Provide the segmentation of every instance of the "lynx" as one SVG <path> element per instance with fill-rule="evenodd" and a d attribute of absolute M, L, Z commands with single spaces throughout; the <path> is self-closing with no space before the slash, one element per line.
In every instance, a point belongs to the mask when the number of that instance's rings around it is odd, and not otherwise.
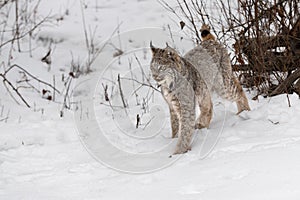
<path fill-rule="evenodd" d="M 225 99 L 236 102 L 238 110 L 237 114 L 245 110 L 250 110 L 247 98 L 240 84 L 232 72 L 232 68 L 230 62 L 230 58 L 227 51 L 225 47 L 215 40 L 214 36 L 210 32 L 210 28 L 206 24 L 200 29 L 202 38 L 202 43 L 191 50 L 185 54 L 184 58 L 194 65 L 206 83 L 210 91 L 211 92 L 215 91 L 218 95 Z"/>
<path fill-rule="evenodd" d="M 151 43 L 150 45 L 153 55 L 150 68 L 154 79 L 159 84 L 163 96 L 169 106 L 171 120 L 172 134 L 172 138 L 178 136 L 178 142 L 174 154 L 184 153 L 191 149 L 190 144 L 193 132 L 195 128 L 203 128 L 209 126 L 212 116 L 212 104 L 210 94 L 208 88 L 198 72 L 191 64 L 179 55 L 175 50 L 168 46 L 164 49 L 156 48 Z M 196 99 L 200 107 L 201 113 L 195 124 L 195 103 Z"/>

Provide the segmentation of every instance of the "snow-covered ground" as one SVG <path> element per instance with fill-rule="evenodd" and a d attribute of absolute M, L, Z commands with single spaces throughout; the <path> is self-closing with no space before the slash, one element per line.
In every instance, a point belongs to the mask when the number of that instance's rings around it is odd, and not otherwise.
<path fill-rule="evenodd" d="M 260 97 L 255 101 L 251 100 L 253 93 L 247 93 L 252 110 L 235 116 L 236 108 L 234 104 L 214 97 L 214 116 L 210 129 L 198 132 L 191 151 L 181 156 L 168 157 L 174 146 L 171 137 L 166 105 L 159 93 L 146 87 L 138 90 L 139 99 L 137 100 L 133 91 L 138 85 L 133 86 L 124 79 L 122 84 L 130 109 L 126 115 L 117 109 L 113 112 L 104 100 L 102 84 L 115 85 L 110 80 L 116 80 L 118 72 L 123 77 L 132 78 L 128 63 L 132 63 L 132 71 L 136 79 L 141 81 L 149 75 L 150 52 L 147 48 L 151 39 L 158 46 L 163 47 L 167 41 L 183 53 L 193 45 L 187 38 L 180 40 L 180 27 L 173 22 L 177 20 L 156 1 L 146 0 L 119 1 L 115 0 L 85 1 L 84 11 L 86 25 L 91 31 L 95 30 L 95 40 L 100 43 L 110 38 L 112 43 L 125 52 L 119 59 L 112 56 L 117 51 L 113 45 L 107 45 L 92 66 L 92 73 L 80 77 L 74 85 L 74 99 L 80 98 L 89 100 L 83 102 L 76 111 L 64 111 L 64 117 L 59 117 L 62 105 L 42 99 L 40 95 L 31 90 L 24 90 L 24 96 L 32 105 L 31 109 L 16 104 L 1 85 L 0 98 L 0 200 L 21 199 L 81 199 L 185 199 L 250 199 L 298 199 L 300 195 L 300 101 L 297 95 L 282 95 L 271 98 Z M 46 81 L 51 82 L 55 74 L 58 87 L 63 88 L 63 84 L 58 81 L 62 74 L 69 74 L 71 60 L 82 62 L 86 59 L 86 47 L 83 29 L 80 0 L 50 1 L 42 0 L 39 6 L 39 12 L 44 15 L 52 15 L 64 18 L 49 26 L 42 28 L 34 42 L 37 46 L 31 59 L 27 53 L 16 54 L 12 62 L 26 67 L 26 69 Z M 48 46 L 41 43 L 41 38 L 49 38 L 55 41 L 50 71 L 40 60 L 48 51 Z M 218 143 L 206 157 L 201 156 L 202 146 L 209 135 L 216 136 Z M 114 106 L 121 106 L 117 85 L 115 89 L 109 88 L 109 94 Z M 94 136 L 105 137 L 112 145 L 112 149 L 106 149 L 101 146 L 103 141 L 92 140 Z M 135 129 L 135 116 L 138 112 L 143 119 L 139 129 Z M 102 135 L 94 130 L 87 122 L 92 122 L 101 128 Z M 151 98 L 145 108 L 141 109 L 144 96 Z M 146 166 L 145 171 L 154 166 L 155 172 L 146 173 L 138 166 Z M 139 157 L 130 158 L 131 153 L 143 157 L 145 163 L 138 163 Z M 174 33 L 174 38 L 169 37 L 168 23 Z M 0 58 L 0 62 L 6 61 L 7 49 Z M 110 37 L 118 25 L 120 34 Z M 126 173 L 120 171 L 134 172 L 135 167 L 140 174 Z M 100 149 L 94 149 L 89 144 L 98 144 Z M 145 77 L 138 77 L 143 67 Z M 121 157 L 120 151 L 130 152 Z M 139 106 L 133 106 L 137 101 L 141 101 Z M 92 111 L 86 108 L 94 108 L 95 116 Z M 150 157 L 156 153 L 160 157 Z M 291 107 L 287 106 L 290 100 Z"/>

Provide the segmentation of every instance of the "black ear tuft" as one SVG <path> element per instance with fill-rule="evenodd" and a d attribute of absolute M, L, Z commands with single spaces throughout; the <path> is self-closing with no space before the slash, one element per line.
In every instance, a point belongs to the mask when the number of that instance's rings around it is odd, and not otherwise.
<path fill-rule="evenodd" d="M 154 47 L 152 43 L 152 39 L 150 42 L 150 47 L 152 51 L 152 53 L 155 53 L 157 50 L 158 49 Z"/>

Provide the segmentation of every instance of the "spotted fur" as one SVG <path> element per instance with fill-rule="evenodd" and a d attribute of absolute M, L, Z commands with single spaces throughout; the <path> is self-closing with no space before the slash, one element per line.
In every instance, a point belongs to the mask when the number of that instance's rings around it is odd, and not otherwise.
<path fill-rule="evenodd" d="M 169 106 L 171 119 L 172 135 L 173 138 L 178 136 L 178 140 L 175 152 L 173 153 L 184 153 L 190 149 L 190 144 L 194 128 L 203 128 L 209 126 L 212 116 L 212 104 L 209 90 L 201 76 L 193 66 L 185 59 L 180 56 L 175 50 L 168 46 L 164 49 L 156 48 L 151 45 L 153 55 L 150 68 L 151 68 L 152 75 L 159 85 L 160 85 L 162 94 Z M 201 113 L 195 124 L 195 100 L 197 101 L 200 107 Z"/>
<path fill-rule="evenodd" d="M 250 110 L 247 98 L 240 84 L 234 75 L 232 71 L 230 60 L 227 49 L 221 44 L 214 39 L 208 39 L 207 37 L 212 34 L 210 33 L 203 38 L 202 43 L 191 50 L 183 57 L 191 63 L 192 63 L 201 75 L 210 90 L 210 92 L 214 91 L 220 96 L 225 99 L 236 102 L 238 109 L 237 114 L 245 110 Z M 209 27 L 206 25 L 201 28 L 201 32 L 210 31 Z"/>

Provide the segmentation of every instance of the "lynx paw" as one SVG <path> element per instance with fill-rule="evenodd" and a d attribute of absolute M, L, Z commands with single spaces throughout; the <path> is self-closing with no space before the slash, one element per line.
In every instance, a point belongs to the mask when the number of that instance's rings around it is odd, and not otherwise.
<path fill-rule="evenodd" d="M 247 108 L 239 109 L 237 113 L 235 114 L 238 115 L 242 112 L 245 111 L 251 111 L 251 110 L 248 106 Z"/>
<path fill-rule="evenodd" d="M 203 125 L 199 123 L 195 124 L 195 129 L 197 129 L 208 128 L 208 126 Z"/>
<path fill-rule="evenodd" d="M 187 147 L 189 148 L 184 148 L 176 149 L 174 153 L 173 154 L 173 155 L 187 153 L 189 151 L 191 151 L 191 147 Z"/>
<path fill-rule="evenodd" d="M 172 138 L 178 138 L 178 133 L 174 133 L 176 134 L 172 133 Z"/>

